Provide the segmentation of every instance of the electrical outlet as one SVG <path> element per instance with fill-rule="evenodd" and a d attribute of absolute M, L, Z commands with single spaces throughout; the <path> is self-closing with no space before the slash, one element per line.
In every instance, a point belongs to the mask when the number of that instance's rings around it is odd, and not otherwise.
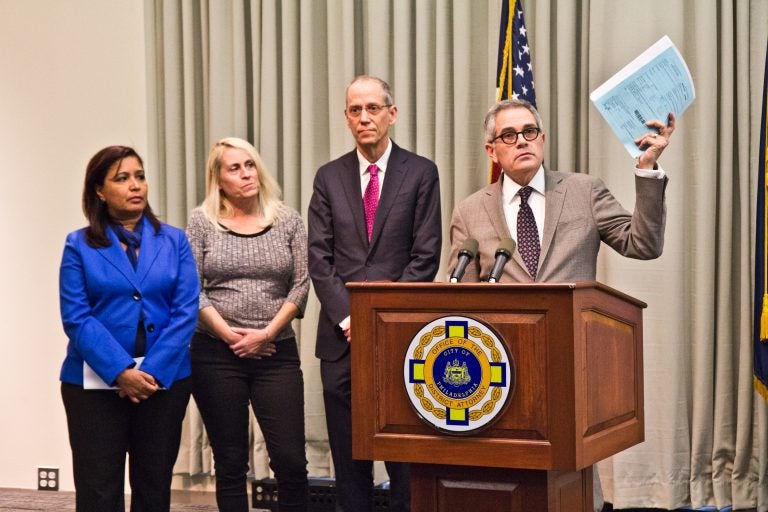
<path fill-rule="evenodd" d="M 45 467 L 38 467 L 37 474 L 38 490 L 57 491 L 59 490 L 59 468 Z"/>

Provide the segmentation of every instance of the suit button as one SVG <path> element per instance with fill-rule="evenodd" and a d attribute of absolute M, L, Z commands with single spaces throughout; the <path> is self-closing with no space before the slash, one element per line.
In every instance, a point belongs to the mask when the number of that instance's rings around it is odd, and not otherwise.
<path fill-rule="evenodd" d="M 151 333 L 154 332 L 155 328 L 154 324 L 149 324 L 147 327 L 147 332 Z"/>
<path fill-rule="evenodd" d="M 133 295 L 133 299 L 136 301 L 142 300 L 141 299 L 141 294 L 139 292 L 135 292 Z"/>

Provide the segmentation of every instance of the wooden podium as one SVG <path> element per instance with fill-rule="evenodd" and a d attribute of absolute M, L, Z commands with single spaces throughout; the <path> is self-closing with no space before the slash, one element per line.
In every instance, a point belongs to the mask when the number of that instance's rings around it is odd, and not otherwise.
<path fill-rule="evenodd" d="M 642 346 L 642 302 L 596 282 L 568 284 L 349 283 L 353 331 L 352 368 L 353 456 L 362 459 L 412 462 L 412 510 L 416 512 L 454 510 L 535 511 L 593 511 L 592 464 L 644 440 Z M 444 432 L 422 420 L 409 399 L 403 368 L 411 341 L 424 325 L 451 314 L 479 320 L 494 329 L 506 344 L 516 369 L 514 389 L 504 409 L 482 431 L 463 436 Z"/>

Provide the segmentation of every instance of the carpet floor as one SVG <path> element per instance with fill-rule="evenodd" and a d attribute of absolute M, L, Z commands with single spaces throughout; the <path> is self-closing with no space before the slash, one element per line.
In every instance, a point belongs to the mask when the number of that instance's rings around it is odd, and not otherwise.
<path fill-rule="evenodd" d="M 42 491 L 0 488 L 0 512 L 75 512 L 75 496 L 73 492 L 57 491 Z M 171 512 L 217 512 L 213 493 L 173 491 Z M 615 512 L 664 512 L 658 509 L 622 509 Z M 613 512 L 615 510 L 608 503 L 602 512 Z M 126 496 L 126 510 L 129 510 L 130 499 Z M 254 512 L 260 512 L 262 509 L 250 509 Z M 692 509 L 676 511 L 674 512 L 686 512 Z M 756 512 L 752 510 L 742 512 Z M 714 510 L 708 507 L 707 511 Z M 725 509 L 731 512 L 731 508 Z M 261 512 L 269 512 L 265 510 Z"/>
<path fill-rule="evenodd" d="M 73 492 L 55 491 L 42 491 L 15 489 L 0 489 L 0 512 L 69 512 L 75 510 L 75 496 Z M 171 512 L 217 512 L 217 507 L 209 493 L 180 493 L 174 492 L 174 502 L 171 507 Z M 126 510 L 129 510 L 130 499 L 126 497 Z"/>

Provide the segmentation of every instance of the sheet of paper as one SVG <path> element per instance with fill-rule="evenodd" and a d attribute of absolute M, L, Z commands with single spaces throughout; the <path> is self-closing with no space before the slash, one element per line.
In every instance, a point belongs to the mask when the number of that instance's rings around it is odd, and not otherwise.
<path fill-rule="evenodd" d="M 695 91 L 691 75 L 687 66 L 681 55 L 667 35 L 657 42 L 590 94 L 590 99 L 632 157 L 638 157 L 642 152 L 633 141 L 650 131 L 644 123 L 655 118 L 665 123 L 669 112 L 673 112 L 677 118 L 695 99 Z"/>
<path fill-rule="evenodd" d="M 85 361 L 83 364 L 83 388 L 88 389 L 99 390 L 118 389 L 117 386 L 111 386 L 98 376 L 98 375 Z M 140 366 L 144 359 L 144 357 L 138 357 L 133 359 L 136 363 L 135 369 L 139 369 Z"/>

